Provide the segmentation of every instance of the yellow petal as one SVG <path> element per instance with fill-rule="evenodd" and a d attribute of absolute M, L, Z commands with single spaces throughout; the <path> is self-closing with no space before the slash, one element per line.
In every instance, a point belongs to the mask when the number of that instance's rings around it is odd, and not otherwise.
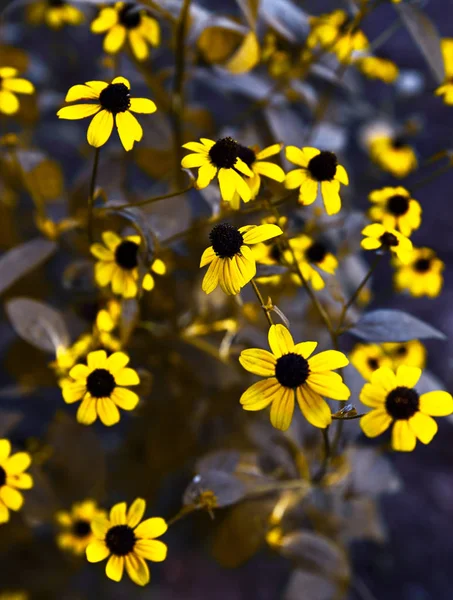
<path fill-rule="evenodd" d="M 134 56 L 140 61 L 146 60 L 149 56 L 149 52 L 147 44 L 145 40 L 138 30 L 130 30 L 128 33 L 128 37 Z"/>
<path fill-rule="evenodd" d="M 18 452 L 7 459 L 3 466 L 6 471 L 8 475 L 15 475 L 23 472 L 30 466 L 31 462 L 31 457 L 28 453 L 24 452 Z"/>
<path fill-rule="evenodd" d="M 321 191 L 324 203 L 325 208 L 328 215 L 332 215 L 336 214 L 340 211 L 341 207 L 341 201 L 339 193 L 339 189 L 340 185 L 338 181 L 335 180 L 331 181 L 325 181 L 321 182 Z"/>
<path fill-rule="evenodd" d="M 116 114 L 116 124 L 119 136 L 125 150 L 130 151 L 133 147 L 134 143 L 140 141 L 143 136 L 143 130 L 140 124 L 134 115 L 128 111 L 127 111 Z"/>
<path fill-rule="evenodd" d="M 165 560 L 167 556 L 167 546 L 162 542 L 158 540 L 139 540 L 135 543 L 134 550 L 139 556 L 145 559 L 150 560 L 154 562 L 161 562 Z"/>
<path fill-rule="evenodd" d="M 206 155 L 198 153 L 190 154 L 184 157 L 181 162 L 181 166 L 184 168 L 195 168 L 200 167 L 206 164 L 209 164 L 209 159 Z"/>
<path fill-rule="evenodd" d="M 308 341 L 306 342 L 301 342 L 295 345 L 293 351 L 294 352 L 301 355 L 301 356 L 305 358 L 309 358 L 319 343 L 315 342 Z"/>
<path fill-rule="evenodd" d="M 92 563 L 99 562 L 105 559 L 110 553 L 109 549 L 103 541 L 97 540 L 92 542 L 87 546 L 86 551 L 86 556 L 88 561 Z"/>
<path fill-rule="evenodd" d="M 231 170 L 230 177 L 232 178 L 234 186 L 236 191 L 244 202 L 248 202 L 251 198 L 251 190 L 247 183 L 244 180 L 241 175 L 234 170 Z"/>
<path fill-rule="evenodd" d="M 363 387 L 360 393 L 360 399 L 365 405 L 373 408 L 381 406 L 385 403 L 386 396 L 386 392 L 381 388 L 376 386 L 369 383 L 366 383 Z"/>
<path fill-rule="evenodd" d="M 210 294 L 217 287 L 219 279 L 219 275 L 221 271 L 222 267 L 222 259 L 215 257 L 211 263 L 204 277 L 202 284 L 202 289 L 206 294 Z"/>
<path fill-rule="evenodd" d="M 76 120 L 88 117 L 98 113 L 101 108 L 101 106 L 97 104 L 79 104 L 61 108 L 57 113 L 58 117 L 63 119 Z"/>
<path fill-rule="evenodd" d="M 137 385 L 140 383 L 140 379 L 137 373 L 134 369 L 129 368 L 125 368 L 120 370 L 115 373 L 115 380 L 117 385 L 122 386 Z"/>
<path fill-rule="evenodd" d="M 86 425 L 90 425 L 95 421 L 97 417 L 96 406 L 96 400 L 87 394 L 81 403 L 78 409 L 77 414 L 77 421 L 82 424 Z"/>
<path fill-rule="evenodd" d="M 422 412 L 432 416 L 446 416 L 453 413 L 453 400 L 452 395 L 444 391 L 433 391 L 420 395 L 420 409 Z"/>
<path fill-rule="evenodd" d="M 404 365 L 400 365 L 397 370 L 396 375 L 397 385 L 400 386 L 406 387 L 411 389 L 415 387 L 420 378 L 422 372 L 420 368 L 415 367 L 411 367 Z"/>
<path fill-rule="evenodd" d="M 386 367 L 381 367 L 373 372 L 371 376 L 371 383 L 376 386 L 380 387 L 387 393 L 389 392 L 397 386 L 397 382 L 396 377 L 394 373 L 390 368 Z"/>
<path fill-rule="evenodd" d="M 246 244 L 256 244 L 270 239 L 278 236 L 282 234 L 283 232 L 280 227 L 274 224 L 265 224 L 254 227 L 243 234 L 244 242 Z"/>
<path fill-rule="evenodd" d="M 248 177 L 253 177 L 253 172 L 247 164 L 239 158 L 237 158 L 235 163 L 234 166 L 234 171 L 238 171 L 242 174 L 247 176 Z"/>
<path fill-rule="evenodd" d="M 294 399 L 295 393 L 293 389 L 285 388 L 280 389 L 279 397 L 273 399 L 270 415 L 271 422 L 274 427 L 285 432 L 290 426 L 294 410 Z"/>
<path fill-rule="evenodd" d="M 16 68 L 10 67 L 0 67 L 0 78 L 5 79 L 9 78 L 14 77 L 18 74 L 18 70 Z"/>
<path fill-rule="evenodd" d="M 345 185 L 349 185 L 349 179 L 347 173 L 345 169 L 342 165 L 337 165 L 336 170 L 335 179 L 336 179 Z"/>
<path fill-rule="evenodd" d="M 129 110 L 133 112 L 144 114 L 150 114 L 154 113 L 157 109 L 156 104 L 152 101 L 148 99 L 144 98 L 132 98 L 130 101 L 130 106 Z"/>
<path fill-rule="evenodd" d="M 145 500 L 141 498 L 137 498 L 132 504 L 128 510 L 126 519 L 127 521 L 127 525 L 132 528 L 132 529 L 136 527 L 143 517 L 146 509 L 146 504 Z"/>
<path fill-rule="evenodd" d="M 15 95 L 11 92 L 6 90 L 0 90 L 0 112 L 9 115 L 15 114 L 19 109 L 19 102 Z"/>
<path fill-rule="evenodd" d="M 118 23 L 118 11 L 111 7 L 106 7 L 101 10 L 98 16 L 91 24 L 91 31 L 94 33 L 103 33 L 111 28 Z"/>
<path fill-rule="evenodd" d="M 399 420 L 394 423 L 392 434 L 392 446 L 394 450 L 401 451 L 411 451 L 415 449 L 416 443 L 416 437 L 409 425 L 409 422 L 405 420 Z"/>
<path fill-rule="evenodd" d="M 196 184 L 197 189 L 203 189 L 208 186 L 217 173 L 217 168 L 213 165 L 209 163 L 204 165 L 199 169 Z"/>
<path fill-rule="evenodd" d="M 350 396 L 351 393 L 348 387 L 344 384 L 340 375 L 332 372 L 323 372 L 310 374 L 307 381 L 307 385 L 323 396 L 326 396 L 335 400 L 347 400 Z"/>
<path fill-rule="evenodd" d="M 315 202 L 318 194 L 318 182 L 308 178 L 301 182 L 299 197 L 299 202 L 305 205 L 310 205 Z"/>
<path fill-rule="evenodd" d="M 21 493 L 17 490 L 7 485 L 3 485 L 0 489 L 0 500 L 5 504 L 8 509 L 16 511 L 20 510 L 23 504 L 23 497 Z"/>
<path fill-rule="evenodd" d="M 221 168 L 218 173 L 218 177 L 221 196 L 223 200 L 227 202 L 232 200 L 236 189 L 234 176 L 232 175 L 233 171 L 230 169 Z"/>
<path fill-rule="evenodd" d="M 104 539 L 107 532 L 110 529 L 111 525 L 110 521 L 104 517 L 96 517 L 91 523 L 91 528 L 94 535 L 100 539 Z"/>
<path fill-rule="evenodd" d="M 126 28 L 122 25 L 118 24 L 115 25 L 109 30 L 104 39 L 103 46 L 104 51 L 108 53 L 113 54 L 117 53 L 121 48 L 123 46 L 126 39 Z"/>
<path fill-rule="evenodd" d="M 306 172 L 301 169 L 298 169 L 288 172 L 285 179 L 285 187 L 288 189 L 292 189 L 299 188 L 302 184 L 307 178 Z"/>
<path fill-rule="evenodd" d="M 96 100 L 99 98 L 99 94 L 96 90 L 89 86 L 85 85 L 78 84 L 73 86 L 69 89 L 65 98 L 65 102 L 72 102 L 80 100 Z"/>
<path fill-rule="evenodd" d="M 111 522 L 113 526 L 118 525 L 126 525 L 126 506 L 127 508 L 126 502 L 118 503 L 111 508 L 109 517 Z"/>
<path fill-rule="evenodd" d="M 164 519 L 158 517 L 154 517 L 146 520 L 141 523 L 135 528 L 134 533 L 137 538 L 142 539 L 150 539 L 159 537 L 167 531 L 168 527 Z"/>
<path fill-rule="evenodd" d="M 429 416 L 420 412 L 416 412 L 409 420 L 409 425 L 412 430 L 416 436 L 423 444 L 427 444 L 431 442 L 438 429 L 437 423 Z"/>
<path fill-rule="evenodd" d="M 123 575 L 124 565 L 125 560 L 123 556 L 112 555 L 107 562 L 105 571 L 108 578 L 112 580 L 117 582 L 121 581 Z"/>
<path fill-rule="evenodd" d="M 5 523 L 9 521 L 9 511 L 7 507 L 1 502 L 0 503 L 0 523 Z"/>
<path fill-rule="evenodd" d="M 254 166 L 254 172 L 259 174 L 270 178 L 278 182 L 284 182 L 286 177 L 285 173 L 281 167 L 273 163 L 264 161 L 258 161 Z"/>
<path fill-rule="evenodd" d="M 299 166 L 303 167 L 307 167 L 308 163 L 308 159 L 305 155 L 300 148 L 291 145 L 286 147 L 285 152 L 287 160 Z M 295 170 L 297 171 L 292 171 L 292 173 L 298 172 L 300 170 Z M 298 185 L 293 186 L 298 188 Z"/>
<path fill-rule="evenodd" d="M 372 410 L 360 419 L 360 425 L 364 433 L 368 437 L 375 437 L 383 433 L 390 425 L 392 420 L 386 411 L 383 408 L 381 409 Z"/>
<path fill-rule="evenodd" d="M 379 248 L 382 246 L 382 242 L 378 239 L 372 238 L 366 238 L 361 241 L 361 247 L 366 250 L 374 250 Z"/>
<path fill-rule="evenodd" d="M 276 358 L 293 351 L 294 349 L 294 343 L 290 332 L 284 325 L 279 324 L 270 326 L 268 334 L 268 340 L 271 350 Z"/>
<path fill-rule="evenodd" d="M 152 264 L 151 266 L 151 270 L 155 273 L 159 275 L 165 275 L 167 271 L 167 269 L 165 263 L 160 259 L 155 259 Z"/>
<path fill-rule="evenodd" d="M 148 567 L 145 561 L 140 557 L 134 554 L 130 554 L 125 557 L 126 569 L 128 574 L 132 581 L 138 585 L 143 586 L 149 582 L 150 576 Z"/>
<path fill-rule="evenodd" d="M 11 477 L 7 477 L 7 484 L 15 487 L 19 489 L 31 489 L 33 486 L 33 480 L 32 476 L 27 473 L 20 473 Z"/>
<path fill-rule="evenodd" d="M 209 264 L 215 259 L 216 255 L 212 246 L 209 246 L 203 253 L 200 262 L 200 268 L 205 266 Z"/>
<path fill-rule="evenodd" d="M 128 355 L 123 352 L 115 352 L 108 357 L 106 361 L 106 369 L 110 371 L 110 373 L 115 374 L 122 369 L 129 363 L 129 359 Z"/>
<path fill-rule="evenodd" d="M 382 236 L 385 232 L 385 228 L 382 224 L 378 223 L 374 223 L 369 225 L 368 225 L 363 229 L 361 233 L 365 236 L 369 236 L 371 237 L 378 238 Z"/>
<path fill-rule="evenodd" d="M 90 373 L 90 369 L 87 365 L 79 364 L 73 367 L 69 372 L 70 377 L 74 379 L 79 379 L 86 380 L 86 379 Z"/>
<path fill-rule="evenodd" d="M 11 451 L 11 443 L 6 439 L 0 439 L 0 464 L 2 464 L 4 460 L 8 457 Z"/>
<path fill-rule="evenodd" d="M 240 402 L 245 410 L 252 411 L 258 411 L 268 406 L 272 402 L 274 398 L 278 396 L 282 387 L 276 378 L 272 377 L 258 382 L 254 384 L 245 391 L 240 398 Z"/>
<path fill-rule="evenodd" d="M 263 149 L 256 154 L 256 158 L 259 160 L 263 160 L 271 156 L 273 156 L 280 152 L 283 146 L 284 145 L 280 143 L 276 143 Z"/>
<path fill-rule="evenodd" d="M 2 85 L 3 89 L 11 91 L 11 92 L 27 94 L 32 94 L 34 91 L 34 87 L 32 83 L 25 79 L 21 78 L 12 78 L 3 80 Z"/>
<path fill-rule="evenodd" d="M 119 407 L 125 410 L 131 410 L 135 409 L 139 401 L 139 396 L 135 393 L 130 390 L 123 388 L 117 387 L 112 393 L 111 398 L 114 403 Z"/>
<path fill-rule="evenodd" d="M 65 402 L 69 404 L 77 401 L 81 399 L 85 395 L 87 390 L 85 381 L 79 381 L 75 382 L 70 382 L 64 385 L 62 389 L 62 394 Z"/>
<path fill-rule="evenodd" d="M 247 370 L 252 373 L 257 375 L 266 377 L 275 375 L 276 358 L 270 352 L 260 349 L 249 349 L 241 352 L 239 359 L 240 364 Z"/>
<path fill-rule="evenodd" d="M 87 131 L 87 139 L 89 144 L 94 147 L 98 148 L 105 144 L 109 138 L 112 132 L 114 120 L 112 114 L 106 110 L 102 110 L 93 117 Z"/>
<path fill-rule="evenodd" d="M 109 398 L 99 398 L 97 401 L 97 412 L 100 419 L 104 425 L 108 426 L 112 426 L 120 421 L 120 414 L 118 409 L 114 402 Z"/>
<path fill-rule="evenodd" d="M 129 80 L 122 76 L 117 76 L 119 77 L 115 77 L 112 81 L 113 84 L 117 84 L 119 83 L 124 84 L 130 91 L 130 84 Z"/>
<path fill-rule="evenodd" d="M 242 74 L 251 70 L 259 62 L 260 56 L 260 48 L 256 34 L 251 30 L 244 38 L 241 44 L 232 57 L 228 60 L 224 66 L 233 74 Z"/>
<path fill-rule="evenodd" d="M 320 150 L 316 148 L 312 147 L 304 147 L 303 146 L 302 151 L 308 163 L 311 159 L 320 154 Z"/>
<path fill-rule="evenodd" d="M 301 411 L 309 423 L 318 428 L 324 428 L 331 424 L 331 411 L 326 401 L 316 392 L 306 385 L 302 385 L 296 389 L 296 396 Z"/>
<path fill-rule="evenodd" d="M 344 367 L 348 365 L 349 361 L 344 353 L 334 350 L 329 350 L 320 353 L 310 358 L 309 361 L 310 371 L 314 373 L 336 369 Z"/>
<path fill-rule="evenodd" d="M 107 356 L 105 350 L 98 350 L 89 353 L 87 357 L 87 362 L 90 369 L 92 370 L 100 368 L 106 368 L 107 360 Z"/>

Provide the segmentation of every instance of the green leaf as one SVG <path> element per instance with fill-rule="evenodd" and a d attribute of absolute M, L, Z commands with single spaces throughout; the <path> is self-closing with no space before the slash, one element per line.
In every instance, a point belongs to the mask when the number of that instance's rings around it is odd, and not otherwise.
<path fill-rule="evenodd" d="M 347 331 L 359 338 L 372 342 L 404 342 L 416 339 L 438 339 L 445 340 L 447 336 L 430 325 L 403 311 L 394 309 L 381 309 L 364 314 L 354 326 Z"/>

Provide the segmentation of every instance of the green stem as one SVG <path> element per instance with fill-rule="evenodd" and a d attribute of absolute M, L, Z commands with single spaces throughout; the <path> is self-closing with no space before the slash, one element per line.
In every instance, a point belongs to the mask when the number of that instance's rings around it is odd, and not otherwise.
<path fill-rule="evenodd" d="M 100 148 L 96 148 L 95 152 L 92 172 L 90 184 L 90 189 L 88 201 L 88 223 L 87 225 L 90 244 L 93 243 L 93 212 L 95 191 L 99 160 L 100 152 Z"/>
<path fill-rule="evenodd" d="M 184 189 L 178 191 L 154 197 L 141 201 L 134 203 L 128 203 L 120 205 L 114 205 L 102 207 L 99 209 L 100 211 L 111 210 L 118 210 L 126 208 L 130 208 L 142 206 L 154 203 L 158 201 L 178 196 L 183 194 L 189 191 L 194 187 L 192 183 Z"/>
<path fill-rule="evenodd" d="M 192 505 L 188 505 L 183 507 L 182 508 L 174 517 L 167 521 L 167 526 L 169 527 L 186 516 L 190 514 L 194 511 L 196 507 Z"/>
<path fill-rule="evenodd" d="M 442 166 L 433 173 L 424 178 L 417 181 L 410 187 L 411 191 L 417 190 L 432 182 L 440 176 L 446 173 L 452 169 L 452 165 L 450 161 L 447 165 Z"/>
<path fill-rule="evenodd" d="M 261 293 L 254 279 L 253 278 L 250 282 L 252 286 L 265 315 L 270 327 L 274 324 L 270 311 L 267 307 L 265 303 Z"/>
<path fill-rule="evenodd" d="M 323 461 L 321 465 L 320 469 L 317 474 L 313 478 L 313 482 L 317 483 L 321 482 L 325 475 L 327 471 L 331 457 L 331 448 L 329 436 L 328 431 L 330 427 L 325 427 L 327 428 L 321 430 L 323 438 L 324 453 L 323 457 Z"/>

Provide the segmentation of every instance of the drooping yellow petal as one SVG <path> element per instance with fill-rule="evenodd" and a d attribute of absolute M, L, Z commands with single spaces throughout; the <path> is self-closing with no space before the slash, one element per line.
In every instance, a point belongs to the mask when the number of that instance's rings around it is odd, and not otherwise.
<path fill-rule="evenodd" d="M 310 373 L 306 383 L 310 387 L 320 394 L 336 400 L 347 400 L 350 396 L 351 393 L 348 387 L 344 384 L 340 375 L 333 372 L 322 372 L 320 373 Z"/>
<path fill-rule="evenodd" d="M 87 394 L 82 401 L 78 409 L 77 414 L 77 421 L 82 424 L 87 425 L 91 425 L 95 421 L 97 417 L 96 406 L 96 400 Z"/>
<path fill-rule="evenodd" d="M 311 357 L 309 360 L 310 371 L 315 373 L 316 372 L 328 371 L 344 367 L 348 365 L 349 361 L 344 353 L 334 350 L 328 350 Z"/>
<path fill-rule="evenodd" d="M 103 424 L 107 426 L 112 426 L 120 421 L 120 414 L 118 409 L 114 402 L 109 398 L 99 398 L 97 401 L 97 412 L 100 419 Z"/>
<path fill-rule="evenodd" d="M 196 154 L 190 154 L 184 157 L 181 162 L 181 166 L 184 168 L 195 168 L 200 167 L 206 164 L 209 164 L 209 159 L 207 155 L 199 153 L 200 154 L 194 153 Z"/>
<path fill-rule="evenodd" d="M 0 112 L 9 115 L 15 114 L 19 109 L 19 102 L 15 95 L 11 92 L 6 90 L 0 90 Z"/>
<path fill-rule="evenodd" d="M 294 342 L 291 334 L 287 328 L 284 325 L 279 324 L 273 325 L 269 328 L 268 337 L 268 342 L 272 352 L 277 359 L 283 355 L 294 351 Z"/>
<path fill-rule="evenodd" d="M 211 163 L 207 163 L 200 167 L 198 173 L 198 177 L 196 183 L 197 189 L 203 189 L 208 186 L 217 173 L 217 168 L 213 165 Z"/>
<path fill-rule="evenodd" d="M 401 451 L 406 451 L 408 452 L 414 450 L 416 443 L 416 438 L 415 434 L 410 427 L 408 420 L 399 420 L 394 423 L 392 434 L 392 446 L 394 450 Z"/>
<path fill-rule="evenodd" d="M 143 517 L 146 509 L 146 504 L 145 500 L 141 498 L 137 498 L 131 505 L 127 513 L 127 517 L 126 518 L 128 526 L 133 529 L 137 526 Z"/>
<path fill-rule="evenodd" d="M 341 201 L 340 197 L 339 192 L 340 185 L 338 181 L 335 180 L 331 181 L 325 181 L 321 182 L 321 191 L 324 203 L 325 208 L 328 215 L 332 215 L 336 214 L 340 211 L 341 207 Z"/>
<path fill-rule="evenodd" d="M 239 158 L 237 158 L 235 163 L 234 165 L 234 169 L 239 172 L 248 177 L 253 177 L 253 173 L 246 163 Z"/>
<path fill-rule="evenodd" d="M 86 381 L 76 381 L 67 383 L 63 386 L 62 391 L 63 398 L 66 403 L 73 403 L 81 399 L 85 394 L 87 390 L 86 387 Z"/>
<path fill-rule="evenodd" d="M 414 388 L 420 378 L 422 372 L 420 368 L 415 367 L 411 367 L 404 365 L 400 365 L 397 370 L 396 375 L 397 385 L 400 386 L 406 387 L 410 389 Z"/>
<path fill-rule="evenodd" d="M 270 417 L 272 425 L 277 429 L 284 431 L 288 429 L 291 423 L 294 410 L 295 397 L 295 393 L 293 389 L 285 388 L 281 387 L 278 395 L 273 400 L 271 408 Z"/>
<path fill-rule="evenodd" d="M 125 560 L 123 556 L 112 555 L 107 562 L 105 571 L 108 578 L 112 580 L 117 582 L 121 581 L 123 575 L 124 565 Z"/>
<path fill-rule="evenodd" d="M 110 54 L 114 54 L 118 52 L 124 44 L 126 39 L 127 29 L 122 25 L 119 24 L 115 25 L 109 30 L 104 39 L 103 46 L 104 51 Z"/>
<path fill-rule="evenodd" d="M 71 120 L 76 120 L 88 117 L 96 114 L 101 110 L 101 106 L 97 104 L 80 104 L 78 105 L 74 105 L 61 108 L 57 113 L 57 115 L 59 118 Z"/>
<path fill-rule="evenodd" d="M 211 263 L 203 279 L 202 285 L 202 289 L 206 294 L 210 294 L 217 287 L 219 279 L 219 275 L 222 267 L 222 260 L 216 256 Z"/>
<path fill-rule="evenodd" d="M 213 261 L 216 256 L 216 255 L 212 246 L 209 246 L 203 253 L 200 262 L 200 268 L 201 268 L 209 264 Z"/>
<path fill-rule="evenodd" d="M 310 205 L 315 202 L 318 194 L 318 187 L 319 185 L 317 181 L 308 178 L 301 182 L 299 197 L 299 202 L 304 205 Z"/>
<path fill-rule="evenodd" d="M 116 115 L 116 124 L 119 136 L 125 150 L 130 151 L 133 147 L 135 142 L 141 140 L 143 136 L 143 130 L 140 124 L 134 115 L 128 111 L 121 112 Z"/>
<path fill-rule="evenodd" d="M 437 432 L 438 428 L 436 421 L 431 417 L 427 415 L 420 412 L 416 412 L 409 420 L 409 425 L 412 430 L 416 436 L 423 444 L 427 444 L 431 442 L 434 436 Z"/>
<path fill-rule="evenodd" d="M 0 502 L 2 502 L 6 505 L 8 509 L 16 511 L 20 510 L 23 504 L 23 497 L 21 493 L 17 490 L 7 485 L 3 485 L 0 489 Z"/>
<path fill-rule="evenodd" d="M 344 185 L 348 185 L 349 183 L 349 179 L 347 173 L 345 169 L 342 165 L 337 165 L 336 170 L 335 179 L 344 184 Z"/>
<path fill-rule="evenodd" d="M 9 521 L 9 511 L 7 507 L 1 502 L 0 503 L 0 523 L 5 523 Z"/>
<path fill-rule="evenodd" d="M 252 411 L 258 411 L 268 406 L 279 393 L 281 386 L 276 378 L 272 377 L 258 382 L 254 384 L 245 391 L 240 398 L 240 402 L 245 410 Z"/>
<path fill-rule="evenodd" d="M 296 393 L 297 401 L 302 412 L 307 421 L 317 428 L 326 428 L 331 422 L 331 411 L 326 401 L 316 392 L 306 385 L 302 385 L 297 388 Z"/>
<path fill-rule="evenodd" d="M 109 518 L 113 526 L 114 525 L 126 525 L 126 509 L 127 507 L 126 502 L 121 502 L 113 506 L 110 511 Z"/>
<path fill-rule="evenodd" d="M 104 542 L 100 540 L 97 540 L 92 542 L 87 546 L 86 551 L 86 556 L 88 561 L 92 563 L 100 562 L 109 556 L 110 552 L 108 548 Z"/>
<path fill-rule="evenodd" d="M 132 581 L 138 585 L 143 586 L 148 583 L 150 578 L 149 569 L 144 559 L 134 554 L 130 554 L 125 557 L 126 570 L 128 574 Z"/>
<path fill-rule="evenodd" d="M 444 391 L 433 391 L 421 395 L 419 401 L 419 407 L 422 412 L 431 416 L 446 416 L 453 413 L 453 400 L 452 395 Z"/>
<path fill-rule="evenodd" d="M 78 84 L 73 86 L 69 89 L 65 98 L 65 102 L 72 102 L 80 100 L 97 100 L 99 97 L 99 93 L 93 88 L 85 84 Z"/>
<path fill-rule="evenodd" d="M 138 30 L 130 30 L 128 33 L 128 37 L 130 45 L 131 45 L 132 51 L 136 58 L 140 61 L 146 60 L 149 56 L 149 51 L 148 46 L 145 40 L 141 34 Z"/>
<path fill-rule="evenodd" d="M 392 420 L 384 408 L 372 410 L 360 419 L 360 425 L 363 431 L 367 437 L 375 437 L 383 433 L 390 425 Z"/>
<path fill-rule="evenodd" d="M 93 117 L 87 131 L 87 141 L 92 146 L 98 148 L 105 144 L 108 140 L 112 132 L 114 121 L 112 113 L 106 110 L 102 110 Z"/>
<path fill-rule="evenodd" d="M 111 7 L 106 7 L 101 10 L 98 16 L 91 24 L 91 31 L 94 33 L 103 33 L 110 29 L 117 24 L 118 20 L 118 11 Z"/>
<path fill-rule="evenodd" d="M 273 354 L 265 350 L 259 349 L 248 349 L 242 351 L 239 360 L 240 364 L 248 371 L 257 375 L 266 377 L 270 376 L 271 377 L 275 375 L 275 370 L 276 360 Z"/>
<path fill-rule="evenodd" d="M 247 183 L 244 180 L 241 175 L 234 170 L 230 170 L 230 176 L 233 180 L 236 192 L 238 193 L 240 197 L 244 202 L 248 202 L 251 198 L 251 190 Z"/>
<path fill-rule="evenodd" d="M 223 200 L 227 202 L 232 200 L 233 197 L 236 190 L 235 179 L 233 174 L 232 176 L 233 171 L 230 169 L 221 168 L 218 173 L 218 177 L 221 196 Z"/>
<path fill-rule="evenodd" d="M 146 520 L 141 523 L 135 528 L 134 532 L 135 536 L 139 539 L 153 539 L 159 537 L 165 533 L 168 528 L 167 524 L 164 519 L 158 517 L 154 517 Z"/>
<path fill-rule="evenodd" d="M 284 182 L 286 177 L 285 173 L 281 167 L 273 163 L 264 161 L 260 161 L 255 164 L 253 168 L 254 172 L 270 178 L 278 182 Z"/>
<path fill-rule="evenodd" d="M 116 405 L 124 410 L 131 410 L 135 409 L 139 401 L 139 397 L 136 393 L 124 388 L 117 387 L 111 394 L 111 398 Z"/>
<path fill-rule="evenodd" d="M 293 170 L 286 174 L 285 183 L 285 187 L 288 189 L 295 189 L 300 187 L 303 182 L 307 179 L 307 175 L 305 171 L 301 169 Z"/>
<path fill-rule="evenodd" d="M 5 439 L 0 439 L 0 464 L 2 464 L 4 460 L 8 457 L 11 451 L 11 444 L 9 440 Z"/>
<path fill-rule="evenodd" d="M 134 547 L 134 551 L 140 556 L 145 559 L 150 560 L 154 562 L 161 562 L 165 560 L 167 556 L 167 546 L 162 542 L 158 540 L 138 540 Z"/>

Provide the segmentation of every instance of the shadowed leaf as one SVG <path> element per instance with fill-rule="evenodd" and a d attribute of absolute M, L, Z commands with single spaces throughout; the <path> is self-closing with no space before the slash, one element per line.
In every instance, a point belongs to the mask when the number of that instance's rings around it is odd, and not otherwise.
<path fill-rule="evenodd" d="M 401 310 L 383 309 L 366 313 L 359 320 L 348 332 L 359 338 L 372 342 L 404 342 L 416 339 L 447 339 L 444 334 L 430 325 Z"/>
<path fill-rule="evenodd" d="M 0 259 L 0 293 L 4 291 L 24 275 L 31 271 L 50 257 L 55 252 L 57 245 L 52 241 L 41 238 L 35 238 L 16 247 L 5 253 Z"/>

